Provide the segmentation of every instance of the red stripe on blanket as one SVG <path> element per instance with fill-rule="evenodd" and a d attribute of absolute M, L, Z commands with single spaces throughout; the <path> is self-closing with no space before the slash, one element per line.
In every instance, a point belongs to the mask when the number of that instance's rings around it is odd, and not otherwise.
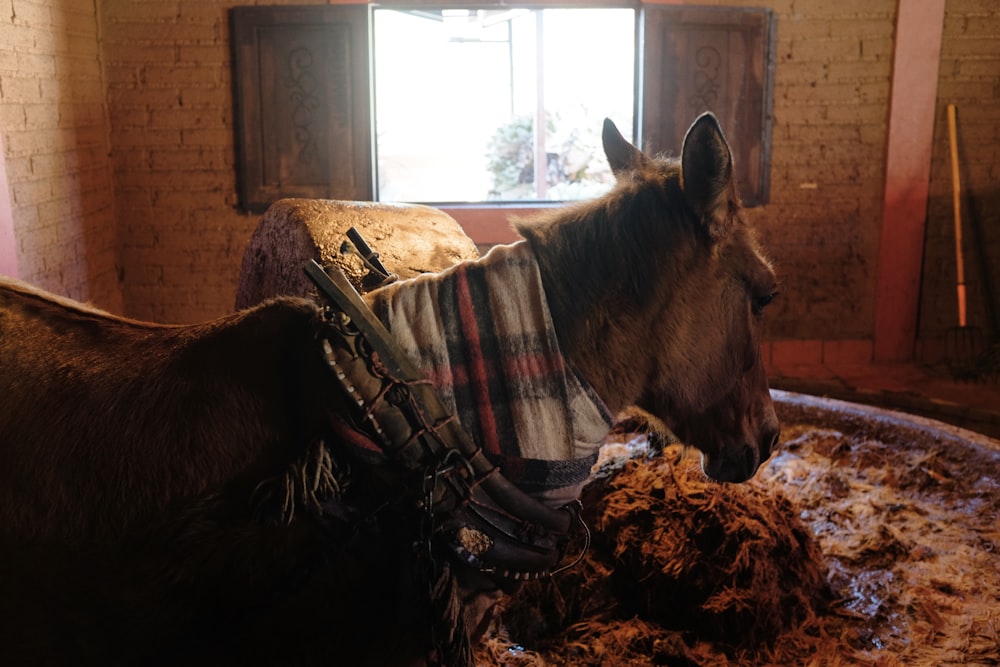
<path fill-rule="evenodd" d="M 426 377 L 435 387 L 438 391 L 451 390 L 456 386 L 464 386 L 468 384 L 468 380 L 467 373 L 464 366 L 456 366 L 446 365 L 441 367 L 433 367 L 425 370 L 424 373 Z"/>
<path fill-rule="evenodd" d="M 510 357 L 505 357 L 502 361 L 505 375 L 509 378 L 524 378 L 531 379 L 563 376 L 566 370 L 562 357 L 546 354 L 526 354 Z"/>
<path fill-rule="evenodd" d="M 497 438 L 497 425 L 490 398 L 487 371 L 480 344 L 479 330 L 465 266 L 463 265 L 455 272 L 458 310 L 468 355 L 468 366 L 469 382 L 478 406 L 484 441 L 480 444 L 486 453 L 500 454 L 500 444 Z"/>
<path fill-rule="evenodd" d="M 539 353 L 504 358 L 501 363 L 502 371 L 512 384 L 519 380 L 526 383 L 546 378 L 561 378 L 566 372 L 566 367 L 561 358 Z M 456 387 L 463 388 L 470 384 L 470 377 L 466 365 L 455 365 L 431 368 L 426 373 L 427 379 L 440 391 L 453 391 Z"/>

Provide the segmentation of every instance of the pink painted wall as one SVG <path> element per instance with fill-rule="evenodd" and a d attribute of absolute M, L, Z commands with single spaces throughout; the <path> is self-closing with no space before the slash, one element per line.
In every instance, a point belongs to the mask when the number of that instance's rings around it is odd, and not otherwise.
<path fill-rule="evenodd" d="M 0 275 L 18 278 L 16 243 L 14 234 L 13 219 L 9 186 L 6 174 L 6 164 L 3 137 L 0 132 Z"/>
<path fill-rule="evenodd" d="M 896 24 L 896 35 L 888 125 L 885 186 L 878 263 L 874 337 L 874 356 L 876 361 L 898 361 L 911 359 L 914 353 L 921 269 L 923 253 L 937 92 L 937 85 L 945 6 L 945 0 L 910 0 L 900 3 Z"/>

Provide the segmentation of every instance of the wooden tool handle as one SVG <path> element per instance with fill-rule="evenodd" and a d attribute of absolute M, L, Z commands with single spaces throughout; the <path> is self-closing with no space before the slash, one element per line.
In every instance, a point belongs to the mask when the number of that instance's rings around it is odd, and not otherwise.
<path fill-rule="evenodd" d="M 948 104 L 947 111 L 952 172 L 953 210 L 956 263 L 956 281 L 959 327 L 966 327 L 966 299 L 964 265 L 964 260 L 962 248 L 961 191 L 957 138 L 956 108 L 954 104 Z"/>

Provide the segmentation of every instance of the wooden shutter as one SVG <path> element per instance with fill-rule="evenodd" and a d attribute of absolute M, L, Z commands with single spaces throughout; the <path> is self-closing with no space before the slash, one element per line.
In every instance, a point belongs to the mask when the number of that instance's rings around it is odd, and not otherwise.
<path fill-rule="evenodd" d="M 668 6 L 646 6 L 641 11 L 642 54 L 639 59 L 642 76 L 639 112 L 640 141 L 645 149 L 679 155 L 684 134 L 697 115 L 707 110 L 715 113 L 733 150 L 735 170 L 740 194 L 746 206 L 766 204 L 769 194 L 769 174 L 776 22 L 774 12 L 768 9 Z"/>
<path fill-rule="evenodd" d="M 371 200 L 373 195 L 369 93 L 368 8 L 364 5 L 272 7 L 239 7 L 231 9 L 235 111 L 237 127 L 237 165 L 241 209 L 258 213 L 280 198 L 291 197 Z"/>

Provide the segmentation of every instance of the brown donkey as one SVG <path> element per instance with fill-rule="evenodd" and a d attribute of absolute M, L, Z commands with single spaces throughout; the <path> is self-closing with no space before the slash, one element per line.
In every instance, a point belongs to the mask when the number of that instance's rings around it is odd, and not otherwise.
<path fill-rule="evenodd" d="M 0 664 L 292 664 L 411 665 L 426 656 L 435 663 L 462 664 L 498 586 L 490 571 L 453 557 L 451 534 L 430 533 L 426 488 L 376 462 L 339 426 L 348 408 L 321 349 L 333 326 L 314 302 L 286 297 L 208 323 L 175 327 L 128 321 L 0 279 L 0 629 Z M 369 302 L 438 387 L 443 400 L 507 479 L 556 508 L 574 500 L 615 414 L 632 405 L 644 409 L 705 454 L 705 471 L 716 480 L 745 481 L 768 455 L 779 432 L 758 350 L 762 312 L 776 292 L 774 276 L 740 213 L 729 149 L 714 117 L 705 115 L 692 124 L 678 162 L 644 156 L 607 124 L 604 147 L 619 183 L 608 195 L 518 227 L 527 240 L 495 249 L 485 258 L 371 292 Z M 427 566 L 448 575 L 444 609 L 431 604 Z M 433 481 L 453 457 L 427 463 Z M 441 334 L 429 344 L 418 340 L 426 332 Z"/>
<path fill-rule="evenodd" d="M 741 482 L 752 476 L 777 441 L 779 427 L 771 401 L 760 350 L 763 311 L 777 293 L 775 274 L 760 252 L 753 233 L 740 211 L 730 150 L 715 117 L 707 113 L 696 120 L 685 137 L 680 161 L 653 159 L 629 144 L 608 120 L 604 129 L 605 151 L 618 181 L 615 189 L 605 197 L 553 215 L 551 219 L 517 226 L 531 245 L 539 263 L 546 294 L 563 351 L 614 412 L 634 405 L 661 419 L 682 441 L 700 449 L 706 474 L 719 481 Z"/>

